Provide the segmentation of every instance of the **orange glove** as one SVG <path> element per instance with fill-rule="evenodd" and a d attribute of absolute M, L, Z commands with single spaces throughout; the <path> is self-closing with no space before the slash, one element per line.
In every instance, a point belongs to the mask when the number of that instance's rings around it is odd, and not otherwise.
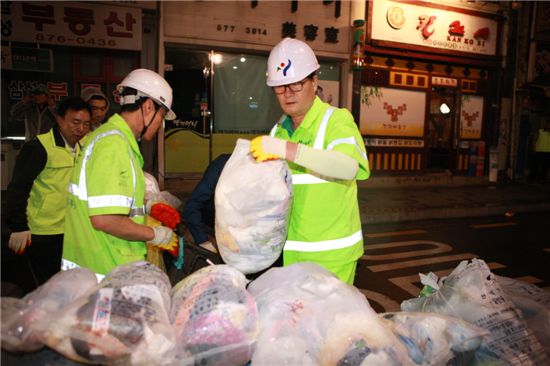
<path fill-rule="evenodd" d="M 164 203 L 156 203 L 151 206 L 151 210 L 150 215 L 154 218 L 162 223 L 162 225 L 166 226 L 174 230 L 181 220 L 180 213 L 176 209 L 169 205 Z"/>

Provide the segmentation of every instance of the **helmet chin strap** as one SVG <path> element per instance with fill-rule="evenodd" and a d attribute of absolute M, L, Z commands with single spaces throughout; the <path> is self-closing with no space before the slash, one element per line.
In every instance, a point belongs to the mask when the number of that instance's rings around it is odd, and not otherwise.
<path fill-rule="evenodd" d="M 145 134 L 152 123 L 159 109 L 156 109 L 154 114 L 150 120 L 149 124 L 145 125 L 145 119 L 143 113 L 143 103 L 140 108 L 142 114 L 143 126 L 139 136 L 138 136 L 137 140 L 140 141 L 144 134 Z"/>

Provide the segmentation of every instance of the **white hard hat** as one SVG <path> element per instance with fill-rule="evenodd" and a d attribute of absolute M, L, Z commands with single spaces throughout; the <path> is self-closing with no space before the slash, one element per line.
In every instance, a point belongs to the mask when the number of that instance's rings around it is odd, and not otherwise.
<path fill-rule="evenodd" d="M 267 86 L 277 86 L 289 84 L 300 81 L 318 69 L 320 66 L 313 51 L 305 42 L 291 38 L 285 38 L 274 47 L 271 52 L 268 59 Z"/>
<path fill-rule="evenodd" d="M 168 109 L 165 119 L 172 120 L 177 117 L 171 108 L 173 96 L 172 93 L 172 89 L 165 79 L 154 71 L 146 69 L 137 69 L 130 72 L 117 87 L 117 89 L 120 93 L 126 86 L 138 90 L 138 95 L 120 95 L 120 105 L 132 104 L 142 97 L 149 97 L 151 98 Z"/>

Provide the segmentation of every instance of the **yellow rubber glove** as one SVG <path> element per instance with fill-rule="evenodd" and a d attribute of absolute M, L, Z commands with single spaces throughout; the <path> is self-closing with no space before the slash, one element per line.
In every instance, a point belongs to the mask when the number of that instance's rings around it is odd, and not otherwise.
<path fill-rule="evenodd" d="M 286 159 L 286 141 L 281 139 L 276 138 L 269 136 L 258 136 L 251 141 L 250 147 L 250 151 L 257 162 L 262 162 L 270 160 L 282 159 Z"/>
<path fill-rule="evenodd" d="M 176 248 L 179 244 L 178 238 L 171 228 L 163 226 L 159 221 L 148 215 L 146 215 L 146 225 L 150 227 L 155 231 L 155 235 L 154 239 L 148 242 L 161 249 L 170 251 Z"/>

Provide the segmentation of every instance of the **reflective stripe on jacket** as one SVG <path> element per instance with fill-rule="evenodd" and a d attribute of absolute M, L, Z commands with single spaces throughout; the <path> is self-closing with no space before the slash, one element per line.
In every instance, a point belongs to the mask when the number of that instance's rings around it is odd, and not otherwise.
<path fill-rule="evenodd" d="M 293 183 L 293 201 L 287 241 L 283 250 L 302 252 L 302 260 L 324 261 L 330 257 L 335 261 L 353 261 L 363 254 L 363 241 L 357 196 L 357 188 L 355 179 L 347 181 L 331 179 L 317 174 L 289 161 Z M 282 118 L 272 130 L 270 135 L 319 149 L 340 151 L 358 161 L 359 167 L 357 179 L 367 179 L 370 173 L 364 144 L 352 117 L 347 110 L 333 108 L 316 98 L 310 110 L 298 128 L 291 134 L 282 126 L 286 117 Z"/>
<path fill-rule="evenodd" d="M 67 189 L 75 162 L 75 158 L 72 150 L 64 145 L 60 146 L 56 145 L 54 131 L 52 128 L 49 132 L 36 136 L 46 151 L 47 160 L 44 168 L 36 178 L 33 183 L 27 203 L 27 218 L 29 228 L 32 234 L 39 235 L 54 235 L 63 233 L 67 198 Z M 79 146 L 77 143 L 77 150 Z"/>
<path fill-rule="evenodd" d="M 90 217 L 98 215 L 125 215 L 138 224 L 145 224 L 144 207 L 144 199 L 145 183 L 142 169 L 143 161 L 137 142 L 126 122 L 116 113 L 108 121 L 93 132 L 88 138 L 79 157 L 70 183 L 63 252 L 63 267 L 67 269 L 76 266 L 88 268 L 100 275 L 105 275 L 118 265 L 144 259 L 146 251 L 145 243 L 141 241 L 131 241 L 122 239 L 96 229 L 92 226 Z"/>

